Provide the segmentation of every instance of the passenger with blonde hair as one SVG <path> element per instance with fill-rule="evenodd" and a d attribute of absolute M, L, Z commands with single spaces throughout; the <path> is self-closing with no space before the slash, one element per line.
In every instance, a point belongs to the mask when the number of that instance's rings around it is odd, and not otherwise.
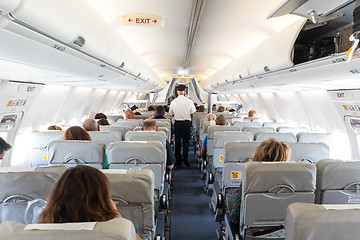
<path fill-rule="evenodd" d="M 278 141 L 273 138 L 264 141 L 260 144 L 256 150 L 255 154 L 253 156 L 252 161 L 259 162 L 282 162 L 289 161 L 291 157 L 291 149 L 286 143 Z M 242 182 L 236 193 L 235 203 L 230 212 L 230 224 L 234 227 L 239 228 L 240 212 L 241 201 L 242 193 Z"/>
<path fill-rule="evenodd" d="M 210 113 L 206 115 L 204 121 L 206 122 L 215 121 L 216 119 L 216 115 L 212 113 Z"/>
<path fill-rule="evenodd" d="M 38 223 L 57 223 L 80 222 L 101 222 L 122 217 L 118 211 L 115 202 L 110 198 L 109 181 L 105 174 L 95 168 L 84 165 L 79 165 L 75 167 L 68 169 L 62 174 L 53 187 L 52 191 L 47 199 L 47 203 L 45 208 L 39 217 Z M 142 239 L 137 236 L 138 240 Z"/>

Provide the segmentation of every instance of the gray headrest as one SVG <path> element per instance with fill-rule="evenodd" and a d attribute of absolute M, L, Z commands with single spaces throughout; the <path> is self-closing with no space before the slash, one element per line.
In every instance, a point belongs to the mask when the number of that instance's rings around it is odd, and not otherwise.
<path fill-rule="evenodd" d="M 309 130 L 305 128 L 301 128 L 287 127 L 278 127 L 277 130 L 277 132 L 284 133 L 293 133 L 295 135 L 301 132 L 309 132 Z"/>
<path fill-rule="evenodd" d="M 207 133 L 208 131 L 208 127 L 210 126 L 210 122 L 206 121 L 204 121 L 202 127 L 202 133 Z"/>
<path fill-rule="evenodd" d="M 82 163 L 89 163 L 93 164 L 96 163 L 103 164 L 105 157 L 105 146 L 102 142 L 74 140 L 69 140 L 65 141 L 61 140 L 57 140 L 50 143 L 48 147 L 48 155 L 50 164 L 64 164 L 70 161 L 72 163 L 74 162 L 70 160 L 80 161 L 78 162 Z"/>
<path fill-rule="evenodd" d="M 297 141 L 296 136 L 292 133 L 279 133 L 276 132 L 272 133 L 259 133 L 255 134 L 254 139 L 256 141 L 263 141 L 267 140 L 271 138 L 273 138 L 279 141 L 286 142 L 295 142 Z"/>
<path fill-rule="evenodd" d="M 30 197 L 34 199 L 39 198 L 45 200 L 51 191 L 55 182 L 59 176 L 55 173 L 33 172 L 0 172 L 0 203 L 6 198 L 13 195 L 21 195 Z"/>
<path fill-rule="evenodd" d="M 164 145 L 162 146 L 166 146 L 166 133 L 162 131 L 130 131 L 126 133 L 125 140 L 128 141 L 159 141 Z"/>
<path fill-rule="evenodd" d="M 278 127 L 282 126 L 280 127 L 286 127 L 287 124 L 285 123 L 269 122 L 264 122 L 263 125 L 263 127 L 271 127 L 275 129 L 275 131 Z"/>
<path fill-rule="evenodd" d="M 225 142 L 237 142 L 235 141 L 244 142 L 249 142 L 253 140 L 251 135 L 250 134 L 238 131 L 229 131 L 221 132 L 223 131 L 218 131 L 214 133 L 214 147 L 217 148 L 223 148 Z"/>
<path fill-rule="evenodd" d="M 117 126 L 127 126 L 131 128 L 132 129 L 133 129 L 137 126 L 141 126 L 143 121 L 143 119 L 120 119 L 115 123 L 112 125 Z"/>
<path fill-rule="evenodd" d="M 240 130 L 236 127 L 232 126 L 226 126 L 216 125 L 214 126 L 209 126 L 208 129 L 208 140 L 210 139 L 214 139 L 214 133 L 218 131 L 238 131 Z"/>
<path fill-rule="evenodd" d="M 277 186 L 285 185 L 291 188 L 296 192 L 315 192 L 316 172 L 315 165 L 304 162 L 273 162 L 269 163 L 261 162 L 246 162 L 245 165 L 243 177 L 243 189 L 245 194 L 249 192 L 269 192 L 269 190 Z"/>
<path fill-rule="evenodd" d="M 33 170 L 36 172 L 51 173 L 57 174 L 59 176 L 67 170 L 67 167 L 63 165 L 48 165 L 50 166 L 45 166 L 37 167 Z"/>
<path fill-rule="evenodd" d="M 291 149 L 291 161 L 308 161 L 312 163 L 315 163 L 322 159 L 326 159 L 329 158 L 329 148 L 326 144 L 322 143 L 299 143 L 295 142 L 297 143 L 289 143 L 289 145 Z"/>
<path fill-rule="evenodd" d="M 0 240 L 35 240 L 44 239 L 61 240 L 65 239 L 80 240 L 86 240 L 90 239 L 95 240 L 108 240 L 112 239 L 123 240 L 135 240 L 136 238 L 134 224 L 133 226 L 132 222 L 124 218 L 116 218 L 111 220 L 103 222 L 97 222 L 92 230 L 65 230 L 70 226 L 78 225 L 79 223 L 46 224 L 39 224 L 34 225 L 35 229 L 39 225 L 42 227 L 54 228 L 55 225 L 59 230 L 23 230 L 27 225 L 11 221 L 3 222 L 5 223 L 0 224 Z M 79 226 L 75 227 L 79 229 Z"/>
<path fill-rule="evenodd" d="M 111 143 L 107 149 L 107 155 L 109 164 L 118 163 L 125 163 L 129 160 L 134 159 L 138 159 L 142 160 L 147 163 L 158 163 L 164 165 L 165 163 L 165 150 L 162 143 L 158 141 L 131 142 L 125 142 L 119 142 Z"/>
<path fill-rule="evenodd" d="M 333 140 L 334 135 L 325 133 L 306 133 L 302 132 L 297 134 L 297 138 L 298 142 L 309 143 L 316 143 L 321 142 L 329 145 L 330 146 Z"/>
<path fill-rule="evenodd" d="M 93 141 L 98 141 L 102 142 L 107 146 L 112 142 L 118 141 L 122 141 L 122 136 L 121 132 L 114 131 L 112 132 L 107 132 L 93 131 L 89 131 L 88 133 Z"/>
<path fill-rule="evenodd" d="M 32 148 L 42 148 L 52 141 L 56 140 L 60 140 L 64 135 L 65 132 L 63 131 L 54 130 L 54 131 L 35 132 L 32 132 L 30 136 L 31 139 L 30 142 Z"/>
<path fill-rule="evenodd" d="M 245 127 L 241 130 L 248 132 L 250 132 L 253 136 L 257 133 L 271 133 L 275 132 L 275 129 L 270 127 Z"/>
<path fill-rule="evenodd" d="M 244 117 L 243 120 L 245 122 L 259 122 L 260 118 L 256 117 Z"/>
<path fill-rule="evenodd" d="M 131 127 L 127 126 L 119 126 L 107 125 L 103 125 L 101 126 L 100 127 L 100 131 L 109 132 L 116 131 L 121 133 L 122 134 L 122 138 L 124 141 L 125 136 L 127 131 L 131 131 L 132 129 Z"/>
<path fill-rule="evenodd" d="M 260 122 L 240 122 L 236 121 L 234 124 L 234 126 L 238 127 L 241 131 L 243 128 L 244 127 L 261 127 L 261 126 Z"/>
<path fill-rule="evenodd" d="M 325 205 L 302 203 L 293 203 L 288 208 L 285 222 L 286 234 L 286 240 L 326 240 L 349 239 L 358 239 L 360 234 L 360 209 L 354 205 L 339 205 L 342 207 L 336 210 L 336 205 Z"/>
<path fill-rule="evenodd" d="M 351 161 L 335 160 L 325 159 L 320 161 L 316 164 L 317 170 L 317 190 L 342 190 L 349 185 L 353 183 L 360 183 L 360 161 Z"/>
<path fill-rule="evenodd" d="M 224 147 L 224 153 L 225 151 L 224 160 L 226 162 L 247 162 L 248 160 L 252 158 L 257 148 L 260 144 L 260 142 L 225 142 Z"/>

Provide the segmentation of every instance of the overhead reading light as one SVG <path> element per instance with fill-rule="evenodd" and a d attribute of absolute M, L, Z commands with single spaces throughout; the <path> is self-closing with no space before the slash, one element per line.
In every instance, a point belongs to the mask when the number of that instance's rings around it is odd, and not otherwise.
<path fill-rule="evenodd" d="M 119 67 L 122 68 L 126 65 L 124 64 L 126 63 L 122 62 Z"/>
<path fill-rule="evenodd" d="M 53 47 L 58 50 L 61 51 L 63 51 L 67 48 L 61 45 L 55 44 Z"/>
<path fill-rule="evenodd" d="M 83 47 L 85 43 L 85 39 L 81 36 L 78 36 L 73 42 L 73 44 L 79 47 Z"/>
<path fill-rule="evenodd" d="M 356 69 L 348 71 L 351 72 L 353 74 L 360 74 L 360 70 Z"/>
<path fill-rule="evenodd" d="M 269 72 L 270 70 L 268 66 L 265 66 L 264 69 L 265 72 Z"/>

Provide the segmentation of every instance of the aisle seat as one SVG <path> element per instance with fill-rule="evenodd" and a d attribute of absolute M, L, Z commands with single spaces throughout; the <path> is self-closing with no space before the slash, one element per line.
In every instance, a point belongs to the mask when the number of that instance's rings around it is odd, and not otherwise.
<path fill-rule="evenodd" d="M 50 165 L 65 165 L 69 167 L 73 167 L 80 164 L 91 166 L 100 169 L 104 168 L 105 154 L 105 144 L 101 142 L 97 141 L 70 140 L 65 141 L 61 140 L 57 140 L 51 142 L 48 147 L 48 156 Z"/>
<path fill-rule="evenodd" d="M 127 132 L 125 137 L 125 141 L 160 141 L 163 145 L 165 148 L 167 139 L 166 133 L 162 131 L 130 131 L 128 132 Z"/>
<path fill-rule="evenodd" d="M 119 119 L 117 122 L 113 123 L 113 126 L 121 126 L 130 127 L 132 131 L 136 126 L 141 126 L 143 121 L 143 119 Z"/>
<path fill-rule="evenodd" d="M 120 132 L 122 136 L 122 140 L 125 140 L 125 136 L 127 132 L 132 130 L 132 128 L 128 126 L 122 126 L 106 125 L 101 125 L 100 127 L 100 131 L 103 132 Z"/>
<path fill-rule="evenodd" d="M 360 204 L 360 161 L 348 161 L 328 159 L 324 159 L 319 161 L 316 165 L 317 169 L 317 180 L 316 199 L 316 203 L 323 204 Z"/>
<path fill-rule="evenodd" d="M 261 123 L 259 122 L 241 122 L 235 121 L 237 122 L 234 122 L 233 126 L 234 126 L 240 129 L 241 130 L 245 127 L 261 127 Z"/>
<path fill-rule="evenodd" d="M 134 226 L 130 221 L 123 218 L 117 218 L 104 222 L 71 223 L 49 224 L 35 224 L 27 225 L 15 222 L 9 221 L 0 224 L 0 240 L 37 240 L 44 239 L 59 240 L 68 239 L 79 240 L 98 239 L 96 240 L 105 239 L 132 240 L 136 240 L 136 235 Z"/>
<path fill-rule="evenodd" d="M 271 138 L 273 138 L 279 141 L 291 143 L 289 142 L 297 142 L 296 136 L 292 133 L 281 133 L 275 132 L 273 133 L 259 133 L 255 134 L 254 139 L 254 141 L 263 141 L 267 140 Z"/>
<path fill-rule="evenodd" d="M 257 134 L 258 133 L 274 133 L 275 131 L 275 129 L 270 127 L 243 127 L 242 131 L 251 133 L 252 135 L 253 136 Z"/>
<path fill-rule="evenodd" d="M 294 203 L 289 206 L 287 210 L 285 227 L 286 229 L 286 240 L 327 240 L 350 239 L 358 239 L 360 235 L 360 209 L 358 205 L 324 205 L 301 203 Z"/>
<path fill-rule="evenodd" d="M 104 143 L 105 145 L 106 148 L 111 142 L 122 141 L 122 136 L 121 132 L 114 131 L 110 132 L 100 131 L 88 131 L 88 133 L 90 136 L 92 141 L 99 141 Z"/>

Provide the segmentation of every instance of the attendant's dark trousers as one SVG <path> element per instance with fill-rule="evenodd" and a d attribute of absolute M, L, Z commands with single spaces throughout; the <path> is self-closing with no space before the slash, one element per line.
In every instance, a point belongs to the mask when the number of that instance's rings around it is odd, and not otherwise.
<path fill-rule="evenodd" d="M 189 121 L 175 121 L 174 128 L 175 126 L 175 153 L 176 163 L 179 164 L 183 161 L 186 162 L 188 161 L 188 153 L 190 136 L 190 132 L 191 122 Z M 181 155 L 181 143 L 183 146 L 183 152 Z"/>

